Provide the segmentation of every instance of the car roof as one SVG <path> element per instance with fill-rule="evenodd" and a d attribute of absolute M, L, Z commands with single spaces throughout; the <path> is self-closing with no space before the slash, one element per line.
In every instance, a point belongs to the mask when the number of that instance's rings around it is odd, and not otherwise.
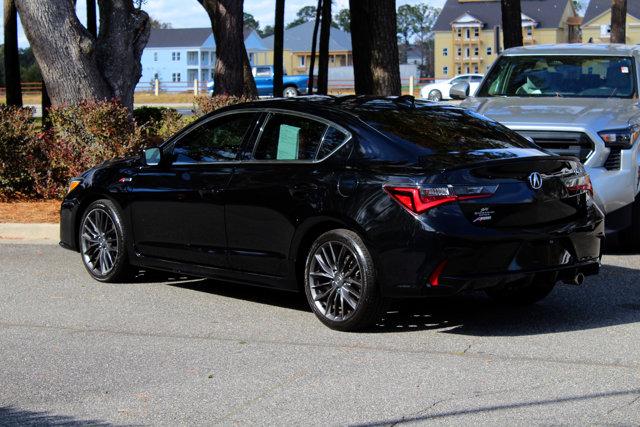
<path fill-rule="evenodd" d="M 507 49 L 503 52 L 502 56 L 539 55 L 589 55 L 612 56 L 631 56 L 635 54 L 640 54 L 640 46 L 636 45 L 583 43 L 581 44 L 549 44 L 524 46 Z"/>
<path fill-rule="evenodd" d="M 333 121 L 339 124 L 347 122 L 351 119 L 359 118 L 364 112 L 386 110 L 403 111 L 416 108 L 423 110 L 461 109 L 458 107 L 419 100 L 411 96 L 389 97 L 363 96 L 350 95 L 338 96 L 327 96 L 314 95 L 289 98 L 275 98 L 264 100 L 260 100 L 237 104 L 210 113 L 207 117 L 216 115 L 224 111 L 228 111 L 248 109 L 266 110 L 271 109 L 286 110 L 292 113 L 300 113 L 313 115 Z"/>

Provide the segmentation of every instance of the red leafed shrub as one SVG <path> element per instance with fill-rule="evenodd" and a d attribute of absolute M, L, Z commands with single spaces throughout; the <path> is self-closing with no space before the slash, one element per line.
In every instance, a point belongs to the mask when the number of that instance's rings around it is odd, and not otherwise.
<path fill-rule="evenodd" d="M 212 96 L 206 95 L 202 95 L 194 98 L 194 106 L 193 110 L 195 115 L 202 116 L 224 107 L 241 103 L 255 101 L 251 98 L 247 97 L 240 97 L 224 95 Z"/>
<path fill-rule="evenodd" d="M 33 160 L 31 156 L 37 130 L 32 118 L 32 111 L 28 108 L 22 108 L 0 105 L 0 200 L 21 199 L 32 195 L 34 188 L 34 180 L 29 171 L 30 164 Z"/>
<path fill-rule="evenodd" d="M 33 155 L 37 159 L 31 172 L 35 182 L 35 196 L 44 198 L 61 197 L 64 193 L 68 180 L 88 169 L 109 159 L 128 156 L 137 153 L 144 145 L 141 130 L 131 115 L 129 110 L 115 101 L 105 101 L 101 102 L 87 101 L 74 106 L 56 106 L 49 111 L 50 127 L 47 131 L 39 134 L 35 140 Z"/>

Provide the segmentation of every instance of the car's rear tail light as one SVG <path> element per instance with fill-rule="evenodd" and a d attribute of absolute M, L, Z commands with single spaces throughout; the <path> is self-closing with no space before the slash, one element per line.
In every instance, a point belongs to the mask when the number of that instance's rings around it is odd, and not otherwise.
<path fill-rule="evenodd" d="M 439 263 L 433 271 L 429 277 L 428 281 L 429 285 L 434 286 L 439 286 L 440 284 L 440 277 L 442 273 L 446 267 L 448 263 L 448 260 L 444 260 Z"/>
<path fill-rule="evenodd" d="M 497 185 L 489 186 L 454 186 L 450 185 L 413 187 L 405 186 L 398 186 L 389 184 L 384 186 L 385 191 L 405 208 L 415 214 L 420 214 L 440 205 L 457 201 L 490 197 L 495 193 L 498 187 Z"/>
<path fill-rule="evenodd" d="M 566 181 L 566 186 L 569 193 L 574 194 L 587 193 L 593 197 L 593 187 L 589 175 L 585 174 L 580 176 L 576 178 L 572 178 Z"/>

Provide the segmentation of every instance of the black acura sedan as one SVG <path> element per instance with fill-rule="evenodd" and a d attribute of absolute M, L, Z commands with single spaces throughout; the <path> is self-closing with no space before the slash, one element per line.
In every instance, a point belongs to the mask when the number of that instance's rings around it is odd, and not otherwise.
<path fill-rule="evenodd" d="M 225 108 L 198 120 L 158 147 L 149 148 L 139 157 L 106 162 L 73 179 L 61 209 L 61 246 L 80 252 L 86 269 L 97 281 L 125 281 L 134 270 L 155 269 L 289 290 L 303 290 L 313 311 L 328 327 L 348 331 L 366 328 L 379 319 L 387 299 L 450 295 L 469 290 L 481 290 L 504 302 L 524 304 L 542 300 L 559 281 L 580 284 L 585 276 L 598 273 L 603 235 L 603 215 L 593 199 L 590 180 L 577 158 L 551 155 L 496 122 L 461 108 L 419 102 L 410 97 L 378 98 L 348 96 L 339 98 L 317 97 L 252 102 Z"/>

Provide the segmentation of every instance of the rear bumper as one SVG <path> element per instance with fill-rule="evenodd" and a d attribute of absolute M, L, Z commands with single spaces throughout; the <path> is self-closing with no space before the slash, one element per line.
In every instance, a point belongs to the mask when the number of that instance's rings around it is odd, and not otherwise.
<path fill-rule="evenodd" d="M 484 229 L 473 225 L 463 218 L 455 205 L 440 208 L 440 214 L 417 220 L 413 217 L 402 220 L 385 222 L 396 226 L 386 232 L 395 236 L 397 240 L 407 242 L 404 246 L 377 248 L 376 254 L 381 292 L 387 297 L 398 298 L 450 295 L 467 290 L 483 289 L 499 287 L 526 279 L 534 279 L 544 275 L 547 281 L 571 281 L 579 272 L 586 276 L 598 273 L 602 244 L 604 240 L 604 220 L 595 209 L 579 223 L 564 224 L 531 230 Z M 439 272 L 437 286 L 432 283 L 432 274 Z"/>
<path fill-rule="evenodd" d="M 491 289 L 496 289 L 509 286 L 515 283 L 530 283 L 538 279 L 553 282 L 561 282 L 571 283 L 577 275 L 581 274 L 585 276 L 595 275 L 599 273 L 600 266 L 599 259 L 595 259 L 590 261 L 572 265 L 564 266 L 559 266 L 543 269 L 513 272 L 474 275 L 468 276 L 445 276 L 441 278 L 438 287 L 428 286 L 423 291 L 424 296 L 452 295 L 465 291 Z"/>

